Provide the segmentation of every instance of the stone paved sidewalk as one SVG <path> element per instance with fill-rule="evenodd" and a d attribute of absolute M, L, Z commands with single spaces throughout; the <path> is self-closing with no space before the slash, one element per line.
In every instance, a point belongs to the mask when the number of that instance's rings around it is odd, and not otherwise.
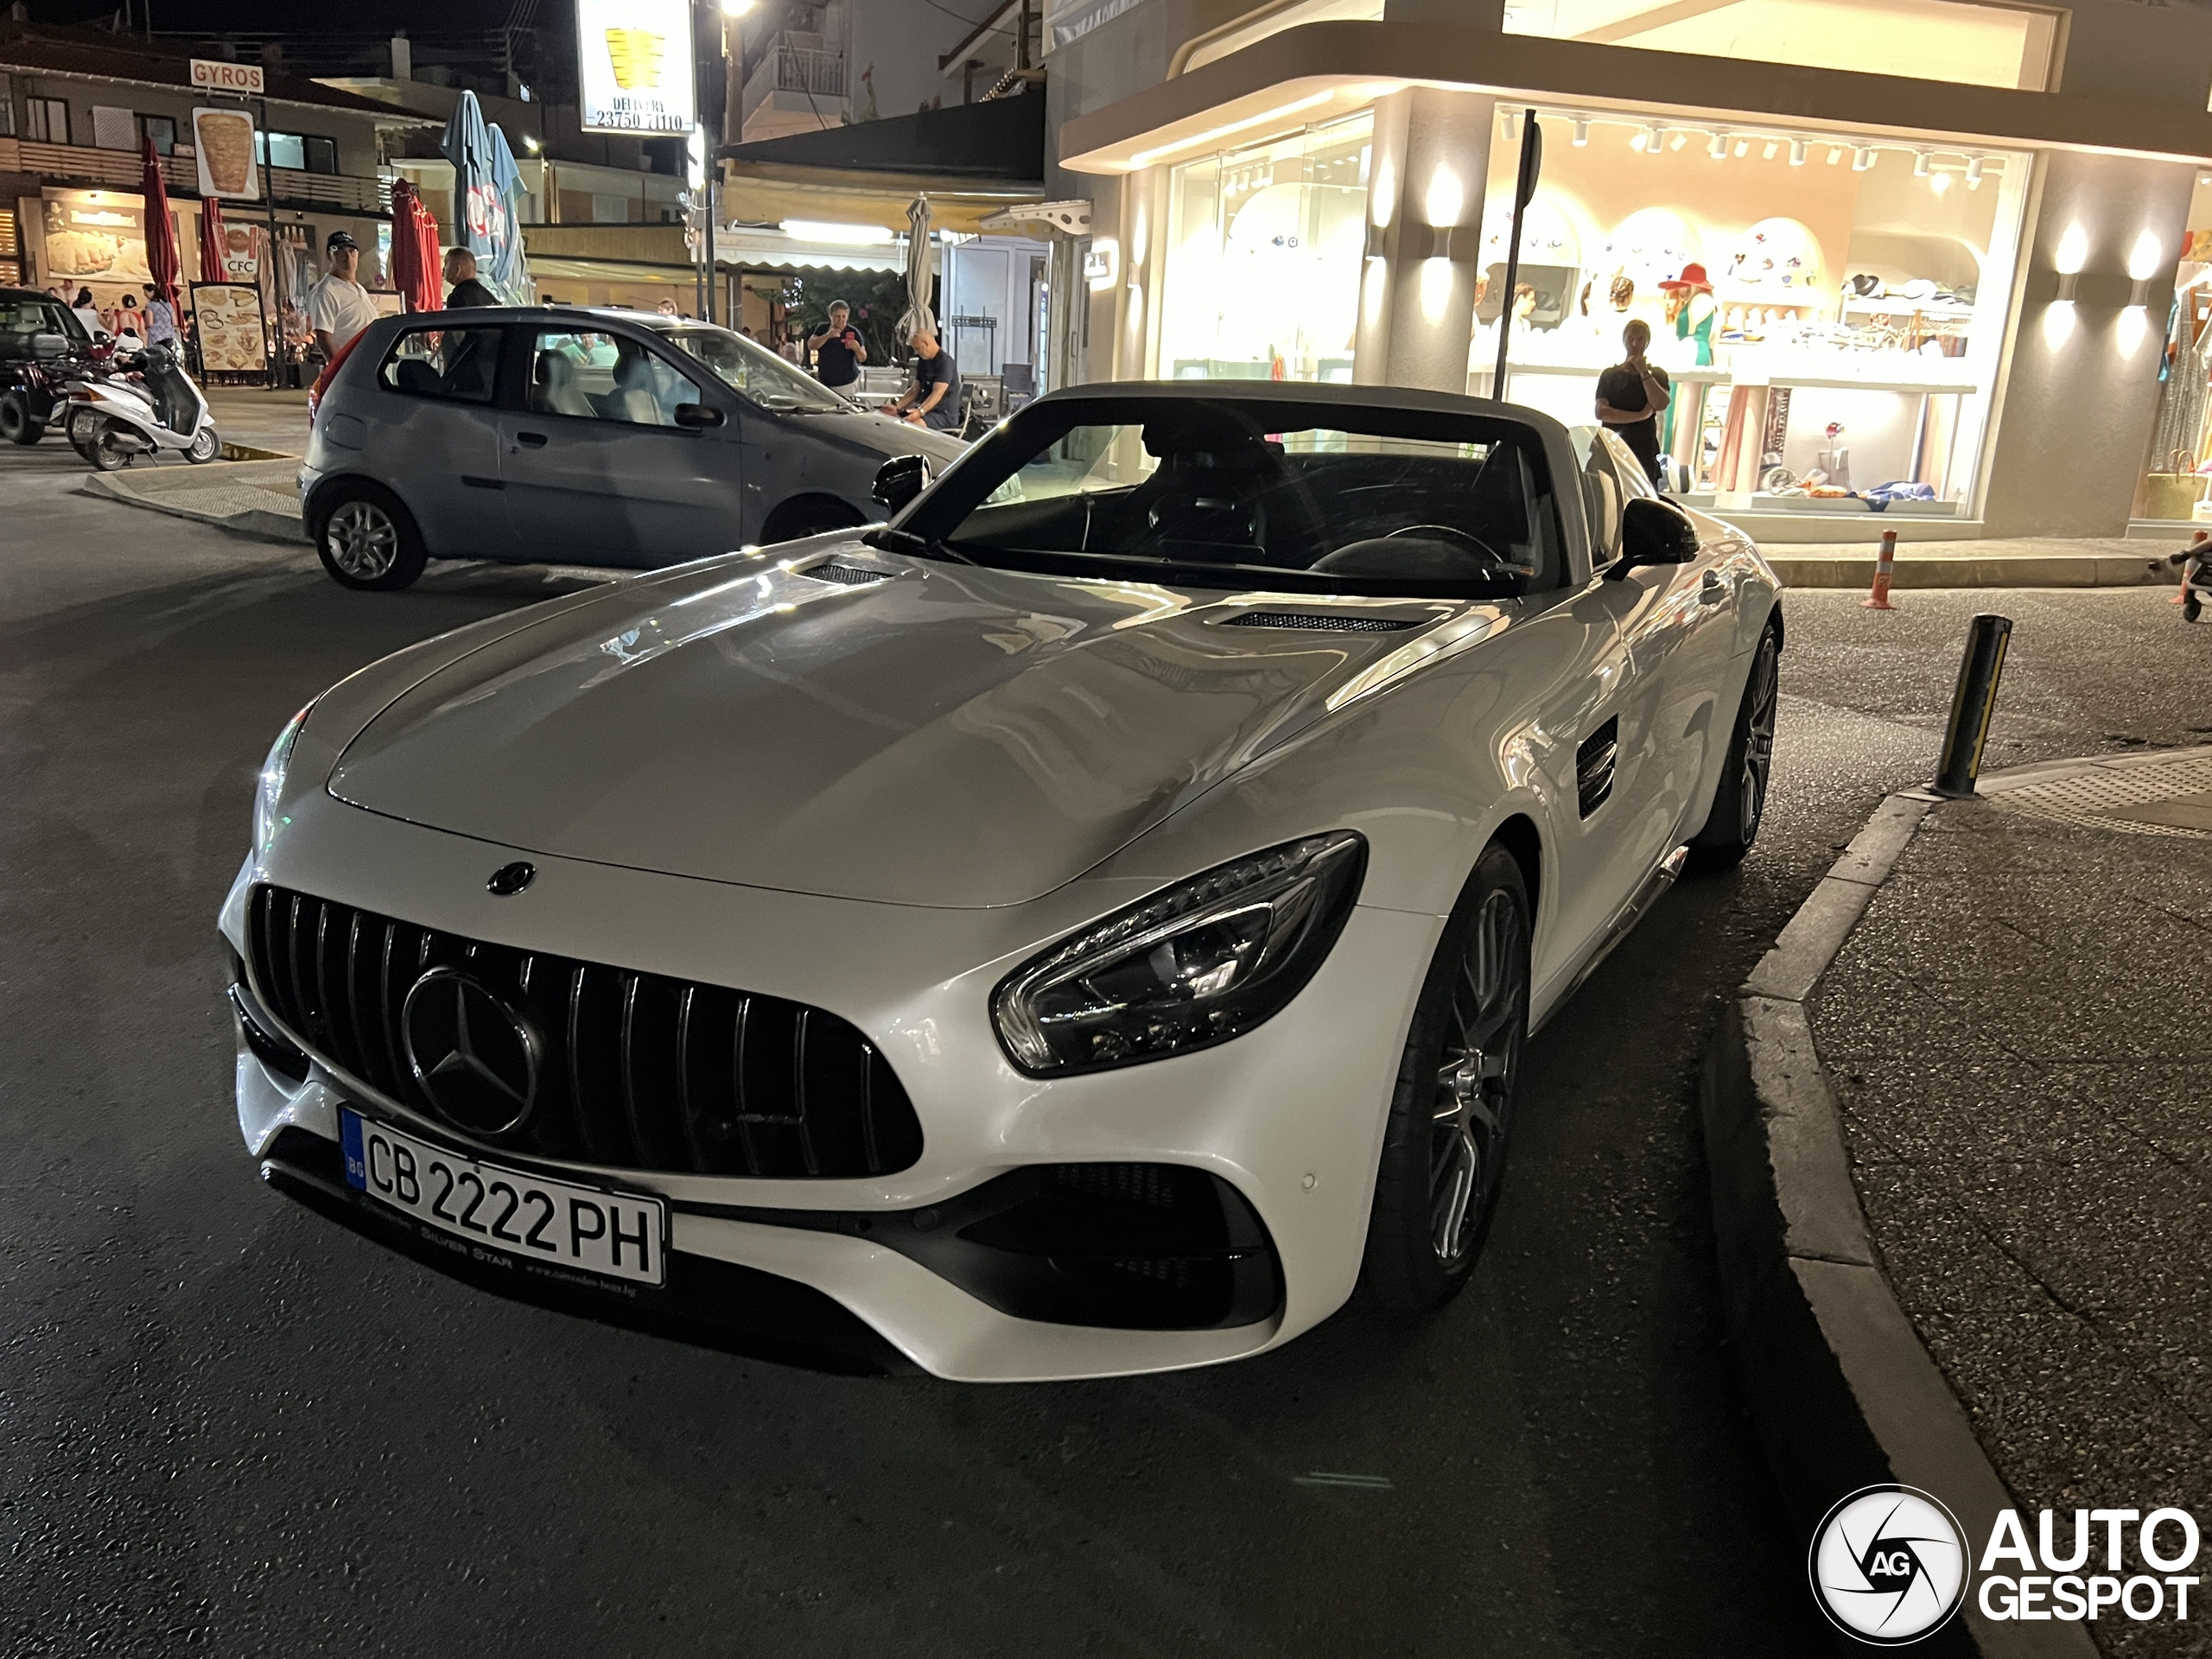
<path fill-rule="evenodd" d="M 1965 1405 L 1998 1470 L 2024 1509 L 2212 1507 L 2212 760 L 2127 772 L 2133 788 L 2022 791 L 1936 809 L 1822 982 L 1811 1009 L 1820 1053 L 1834 1081 L 1861 1198 L 1898 1298 Z M 2212 1654 L 2212 1618 L 2138 1625 L 2113 1616 L 2090 1628 L 2107 1651 L 2129 1656 Z"/>

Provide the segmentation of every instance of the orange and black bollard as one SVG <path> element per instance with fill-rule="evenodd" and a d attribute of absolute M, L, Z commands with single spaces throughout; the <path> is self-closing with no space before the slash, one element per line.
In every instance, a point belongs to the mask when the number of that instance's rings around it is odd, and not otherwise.
<path fill-rule="evenodd" d="M 1869 597 L 1862 601 L 1862 607 L 1882 611 L 1896 609 L 1889 600 L 1894 569 L 1897 534 L 1896 531 L 1884 531 L 1872 588 Z"/>

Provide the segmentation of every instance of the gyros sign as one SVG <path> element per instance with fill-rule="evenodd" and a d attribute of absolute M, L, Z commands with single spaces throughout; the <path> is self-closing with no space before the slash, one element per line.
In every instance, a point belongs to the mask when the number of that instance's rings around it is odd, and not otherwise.
<path fill-rule="evenodd" d="M 190 60 L 191 84 L 195 87 L 221 92 L 259 95 L 265 92 L 264 67 L 260 64 L 194 59 Z"/>

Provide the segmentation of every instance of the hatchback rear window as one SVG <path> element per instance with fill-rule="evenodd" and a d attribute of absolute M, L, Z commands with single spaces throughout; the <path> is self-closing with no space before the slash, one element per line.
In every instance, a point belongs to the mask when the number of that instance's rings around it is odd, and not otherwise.
<path fill-rule="evenodd" d="M 502 333 L 500 328 L 442 328 L 408 329 L 396 339 L 377 373 L 380 383 L 388 389 L 411 395 L 482 404 L 493 401 Z"/>

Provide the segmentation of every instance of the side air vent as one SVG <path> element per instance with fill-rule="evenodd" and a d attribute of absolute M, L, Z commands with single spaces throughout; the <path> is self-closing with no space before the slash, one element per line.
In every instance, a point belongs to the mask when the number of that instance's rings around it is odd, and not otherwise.
<path fill-rule="evenodd" d="M 1577 751 L 1576 764 L 1579 811 L 1581 817 L 1586 819 L 1609 798 L 1614 781 L 1618 752 L 1618 722 L 1616 717 L 1610 718 L 1582 741 Z"/>
<path fill-rule="evenodd" d="M 1249 610 L 1228 620 L 1217 626 L 1323 632 L 1388 632 L 1403 631 L 1421 626 L 1414 620 L 1338 612 L 1313 612 L 1280 610 Z"/>
<path fill-rule="evenodd" d="M 893 572 L 831 559 L 796 573 L 817 581 L 849 586 L 867 585 L 890 579 Z"/>

